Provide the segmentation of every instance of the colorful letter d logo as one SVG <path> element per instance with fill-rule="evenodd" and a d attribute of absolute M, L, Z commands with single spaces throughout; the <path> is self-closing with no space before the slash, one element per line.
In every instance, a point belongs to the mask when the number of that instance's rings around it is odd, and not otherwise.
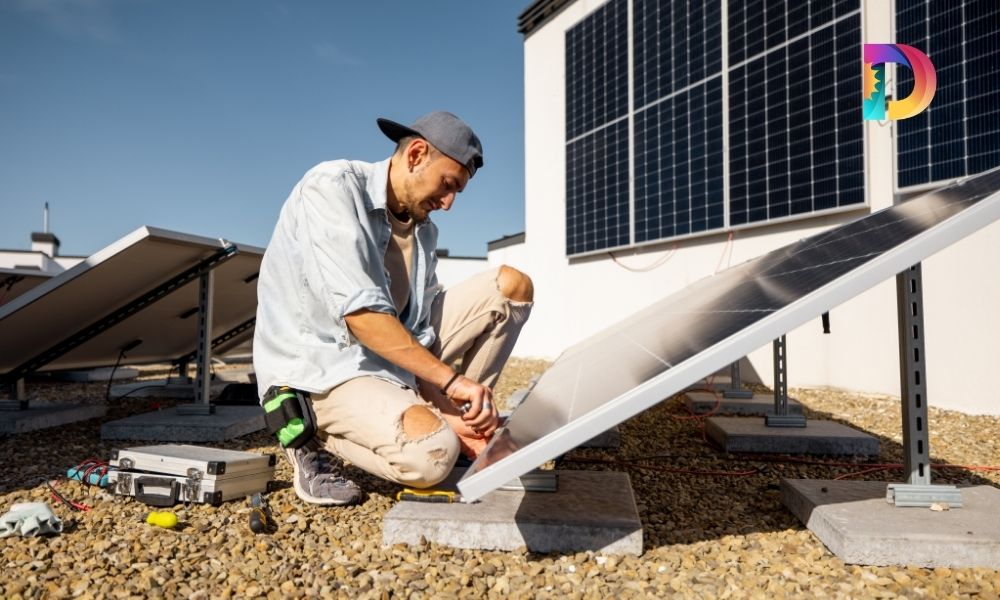
<path fill-rule="evenodd" d="M 900 44 L 863 44 L 863 119 L 868 120 L 886 120 L 886 104 L 888 104 L 888 120 L 900 120 L 915 116 L 925 109 L 930 103 L 936 91 L 936 72 L 929 58 L 922 52 L 911 46 Z M 912 92 L 905 99 L 885 101 L 885 63 L 895 63 L 909 67 L 913 71 L 914 83 Z"/>

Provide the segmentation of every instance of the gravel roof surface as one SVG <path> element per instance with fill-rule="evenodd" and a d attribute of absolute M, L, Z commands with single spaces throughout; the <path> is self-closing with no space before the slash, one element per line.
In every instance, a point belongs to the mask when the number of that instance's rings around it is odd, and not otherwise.
<path fill-rule="evenodd" d="M 644 554 L 639 557 L 460 550 L 436 545 L 380 547 L 381 521 L 398 487 L 353 469 L 348 473 L 367 493 L 362 505 L 327 509 L 299 502 L 290 486 L 291 466 L 279 459 L 277 478 L 286 484 L 268 498 L 279 529 L 270 536 L 249 532 L 247 502 L 233 501 L 216 508 L 200 505 L 174 507 L 182 525 L 172 532 L 143 523 L 148 506 L 114 498 L 99 489 L 63 481 L 57 489 L 94 509 L 75 513 L 52 500 L 43 482 L 92 455 L 106 460 L 112 448 L 142 443 L 100 442 L 99 420 L 0 439 L 4 470 L 0 483 L 0 512 L 19 501 L 48 501 L 64 522 L 75 521 L 64 534 L 46 538 L 7 538 L 0 541 L 0 598 L 71 597 L 264 598 L 513 597 L 565 598 L 694 597 L 1000 597 L 1000 572 L 978 568 L 956 569 L 891 568 L 844 565 L 780 504 L 779 478 L 831 478 L 864 470 L 864 466 L 806 465 L 727 456 L 704 442 L 700 420 L 688 418 L 678 399 L 671 399 L 622 425 L 622 447 L 617 450 L 576 450 L 562 468 L 627 470 L 631 478 L 644 528 Z M 834 418 L 881 437 L 883 451 L 877 462 L 899 462 L 902 456 L 898 399 L 833 391 L 791 390 L 812 417 Z M 931 450 L 936 461 L 967 465 L 1000 465 L 1000 419 L 931 409 Z M 41 400 L 103 402 L 105 384 L 29 383 L 29 391 Z M 496 387 L 501 401 L 544 369 L 546 362 L 514 359 Z M 939 469 L 936 482 L 1000 484 L 1000 472 Z M 266 433 L 256 433 L 219 446 L 275 454 L 279 448 Z M 105 421 L 148 410 L 153 400 L 127 398 L 112 403 Z M 680 470 L 759 471 L 749 476 L 713 476 L 670 471 Z M 862 474 L 856 479 L 900 480 L 900 471 Z M 571 461 L 575 459 L 620 461 L 618 465 Z M 144 370 L 142 377 L 161 375 L 166 371 Z"/>

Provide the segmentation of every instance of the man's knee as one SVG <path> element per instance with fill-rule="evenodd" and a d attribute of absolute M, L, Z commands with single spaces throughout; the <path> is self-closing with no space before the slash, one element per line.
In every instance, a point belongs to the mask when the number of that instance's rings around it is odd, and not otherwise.
<path fill-rule="evenodd" d="M 497 280 L 498 288 L 505 297 L 516 302 L 533 302 L 533 284 L 531 278 L 524 273 L 512 267 L 503 264 L 500 268 Z"/>
<path fill-rule="evenodd" d="M 419 488 L 430 487 L 440 482 L 450 473 L 458 456 L 459 448 L 457 437 L 444 420 L 428 408 L 421 405 L 414 405 L 405 410 L 402 416 L 402 425 L 404 442 L 401 448 L 402 454 L 395 466 L 399 472 L 395 479 L 401 484 Z"/>
<path fill-rule="evenodd" d="M 425 406 L 419 405 L 413 405 L 405 410 L 402 416 L 402 423 L 403 433 L 408 441 L 423 439 L 441 429 L 446 425 L 442 419 Z"/>

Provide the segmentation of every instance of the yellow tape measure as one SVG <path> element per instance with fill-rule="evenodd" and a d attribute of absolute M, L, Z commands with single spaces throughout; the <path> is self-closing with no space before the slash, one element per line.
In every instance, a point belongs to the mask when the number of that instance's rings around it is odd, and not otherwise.
<path fill-rule="evenodd" d="M 457 495 L 454 491 L 438 490 L 430 490 L 405 488 L 396 494 L 397 501 L 441 502 L 444 503 L 451 503 L 456 502 Z"/>

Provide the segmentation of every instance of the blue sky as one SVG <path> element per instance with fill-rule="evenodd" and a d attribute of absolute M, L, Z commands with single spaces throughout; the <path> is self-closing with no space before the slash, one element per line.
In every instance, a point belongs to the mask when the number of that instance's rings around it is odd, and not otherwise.
<path fill-rule="evenodd" d="M 245 0 L 3 0 L 0 4 L 0 248 L 28 248 L 30 231 L 41 231 L 43 202 L 51 203 L 51 230 L 62 240 L 61 254 L 87 256 L 140 226 L 148 225 L 264 246 L 268 241 L 282 202 L 306 169 L 323 160 L 347 158 L 375 161 L 388 156 L 393 146 L 376 128 L 375 119 L 381 115 L 407 123 L 429 110 L 449 109 L 470 123 L 484 142 L 485 165 L 448 214 L 436 213 L 441 245 L 457 255 L 485 256 L 486 241 L 523 230 L 523 44 L 515 20 L 529 0 L 404 2 L 364 2 Z"/>

